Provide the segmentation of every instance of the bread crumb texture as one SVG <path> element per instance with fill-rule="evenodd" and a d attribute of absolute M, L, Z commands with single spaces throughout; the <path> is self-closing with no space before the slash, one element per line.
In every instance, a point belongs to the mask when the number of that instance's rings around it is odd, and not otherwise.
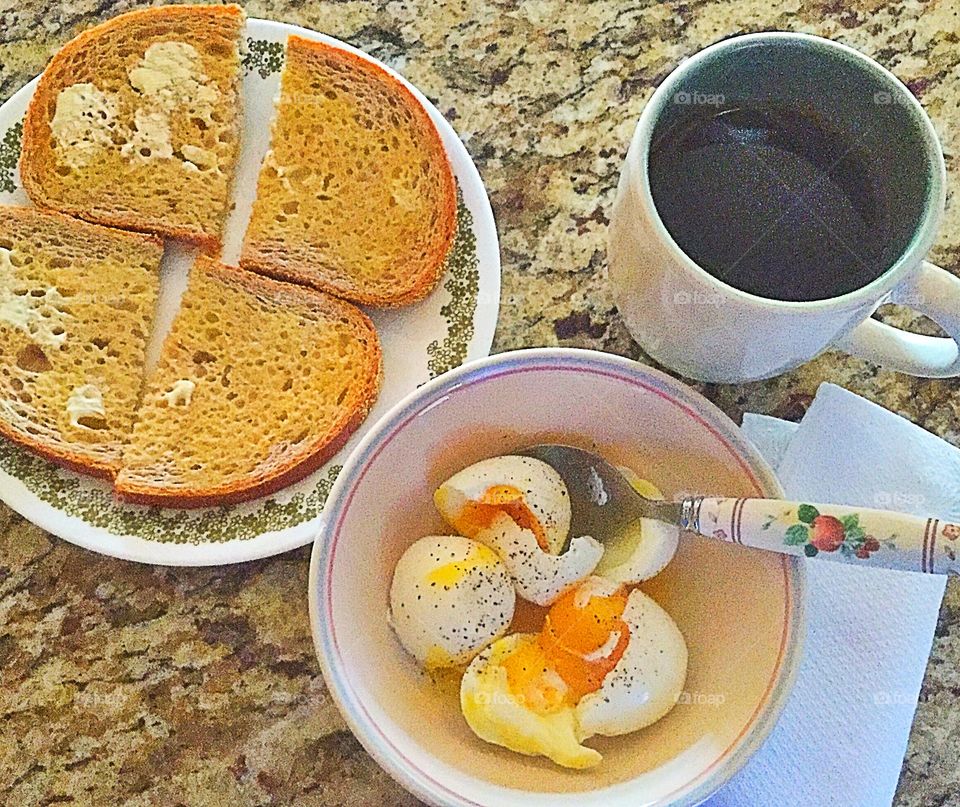
<path fill-rule="evenodd" d="M 202 258 L 194 265 L 179 313 L 165 341 L 158 365 L 149 380 L 117 483 L 120 495 L 168 497 L 175 500 L 237 493 L 244 490 L 260 492 L 263 485 L 297 471 L 297 465 L 314 460 L 303 473 L 316 467 L 333 441 L 355 428 L 367 413 L 379 387 L 381 353 L 376 333 L 368 318 L 350 304 L 313 290 L 282 283 Z"/>
<path fill-rule="evenodd" d="M 121 447 L 129 433 L 140 393 L 146 340 L 155 313 L 162 245 L 154 238 L 112 230 L 39 210 L 0 206 L 0 432 L 48 456 L 108 477 L 119 463 Z"/>
<path fill-rule="evenodd" d="M 272 129 L 271 147 L 262 165 L 254 206 L 241 259 L 242 265 L 268 274 L 304 282 L 350 300 L 375 305 L 401 305 L 421 298 L 437 284 L 454 236 L 456 213 L 455 183 L 439 134 L 423 106 L 398 80 L 379 67 L 341 49 L 293 36 L 289 37 L 281 91 Z"/>
<path fill-rule="evenodd" d="M 26 188 L 35 202 L 101 222 L 212 243 L 218 241 L 225 220 L 234 166 L 239 152 L 240 70 L 239 39 L 244 15 L 235 7 L 216 9 L 184 6 L 130 12 L 82 34 L 57 53 L 45 72 L 28 113 L 21 170 Z"/>

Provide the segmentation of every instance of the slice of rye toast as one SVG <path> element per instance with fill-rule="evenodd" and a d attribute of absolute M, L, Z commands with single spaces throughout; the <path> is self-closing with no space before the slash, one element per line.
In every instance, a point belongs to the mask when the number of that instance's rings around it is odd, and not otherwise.
<path fill-rule="evenodd" d="M 388 307 L 412 303 L 427 295 L 439 281 L 456 229 L 456 189 L 452 170 L 437 130 L 423 106 L 403 84 L 381 68 L 348 51 L 292 35 L 288 39 L 280 95 L 272 127 L 271 146 L 261 168 L 254 205 L 240 259 L 241 266 L 264 274 L 304 283 L 358 303 Z"/>
<path fill-rule="evenodd" d="M 176 319 L 162 347 L 159 363 L 147 382 L 143 399 L 114 489 L 125 500 L 179 507 L 218 505 L 267 495 L 305 476 L 326 462 L 365 419 L 379 392 L 382 369 L 380 344 L 374 326 L 365 314 L 351 304 L 315 290 L 270 279 L 202 257 L 195 264 Z"/>
<path fill-rule="evenodd" d="M 55 55 L 41 77 L 24 122 L 20 170 L 23 184 L 33 203 L 96 222 L 191 241 L 212 252 L 220 246 L 239 149 L 241 110 L 239 45 L 245 17 L 239 6 L 191 6 L 154 7 L 126 13 L 79 35 Z"/>
<path fill-rule="evenodd" d="M 159 285 L 159 267 L 163 248 L 160 239 L 83 222 L 61 214 L 20 207 L 0 206 L 0 434 L 68 468 L 112 479 L 119 466 L 123 445 L 129 436 L 141 390 L 147 335 L 154 319 Z"/>

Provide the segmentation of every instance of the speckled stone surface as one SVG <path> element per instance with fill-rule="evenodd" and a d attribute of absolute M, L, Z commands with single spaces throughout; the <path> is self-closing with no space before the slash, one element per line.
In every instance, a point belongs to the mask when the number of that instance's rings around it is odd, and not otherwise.
<path fill-rule="evenodd" d="M 0 803 L 12 805 L 67 803 L 81 805 L 415 805 L 358 747 L 326 693 L 310 640 L 306 604 L 307 550 L 237 567 L 208 570 L 153 569 L 100 557 L 48 536 L 0 506 Z M 495 350 L 558 344 L 592 347 L 644 359 L 617 316 L 606 279 L 605 235 L 619 167 L 635 120 L 653 88 L 683 57 L 724 36 L 767 28 L 804 31 L 840 39 L 887 64 L 921 98 L 944 142 L 951 191 L 960 187 L 960 7 L 955 0 L 852 1 L 757 0 L 665 2 L 538 0 L 523 3 L 470 0 L 305 2 L 248 2 L 248 14 L 301 24 L 335 35 L 394 65 L 432 98 L 462 136 L 490 191 L 502 241 L 504 296 Z M 745 409 L 798 419 L 821 381 L 838 382 L 960 445 L 959 382 L 910 379 L 831 352 L 781 378 L 737 387 L 698 387 L 737 420 Z M 953 580 L 945 599 L 896 801 L 898 807 L 960 805 L 960 586 Z M 106 0 L 0 1 L 0 98 L 5 98 L 40 70 L 54 50 L 84 28 L 139 4 Z M 960 209 L 953 193 L 933 259 L 960 275 Z M 926 331 L 931 326 L 902 310 L 890 310 L 887 320 Z"/>

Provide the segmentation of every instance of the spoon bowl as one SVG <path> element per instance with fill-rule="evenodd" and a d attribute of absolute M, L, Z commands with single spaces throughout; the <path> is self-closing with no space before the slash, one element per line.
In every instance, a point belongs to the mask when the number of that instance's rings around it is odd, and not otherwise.
<path fill-rule="evenodd" d="M 542 443 L 518 452 L 545 462 L 557 471 L 567 486 L 571 505 L 571 536 L 589 535 L 603 544 L 616 537 L 639 518 L 651 518 L 668 523 L 677 523 L 681 514 L 680 505 L 652 500 L 640 494 L 618 468 L 598 454 L 578 447 L 556 443 Z"/>

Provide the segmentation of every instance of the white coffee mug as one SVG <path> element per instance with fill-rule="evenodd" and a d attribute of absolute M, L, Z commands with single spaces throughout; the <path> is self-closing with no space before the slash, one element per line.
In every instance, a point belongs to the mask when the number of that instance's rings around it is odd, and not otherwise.
<path fill-rule="evenodd" d="M 943 377 L 960 375 L 960 279 L 924 260 L 936 236 L 945 203 L 945 168 L 941 147 L 930 120 L 909 90 L 891 73 L 861 53 L 835 42 L 803 34 L 761 33 L 732 38 L 710 46 L 682 63 L 656 90 L 641 114 L 621 175 L 609 231 L 609 271 L 618 307 L 632 335 L 654 360 L 689 377 L 710 382 L 742 382 L 771 377 L 799 365 L 832 346 L 893 369 L 918 376 Z M 782 301 L 744 292 L 714 277 L 685 254 L 667 230 L 654 203 L 648 169 L 649 148 L 658 124 L 670 104 L 708 102 L 739 82 L 736 92 L 755 92 L 789 102 L 794 99 L 822 104 L 834 118 L 853 120 L 876 141 L 868 144 L 871 149 L 889 150 L 905 183 L 922 173 L 901 215 L 910 216 L 908 244 L 888 269 L 866 285 L 839 296 L 811 301 Z M 870 316 L 885 301 L 907 305 L 935 320 L 951 338 L 916 335 L 878 322 Z M 909 125 L 918 148 L 906 149 L 901 131 Z"/>

